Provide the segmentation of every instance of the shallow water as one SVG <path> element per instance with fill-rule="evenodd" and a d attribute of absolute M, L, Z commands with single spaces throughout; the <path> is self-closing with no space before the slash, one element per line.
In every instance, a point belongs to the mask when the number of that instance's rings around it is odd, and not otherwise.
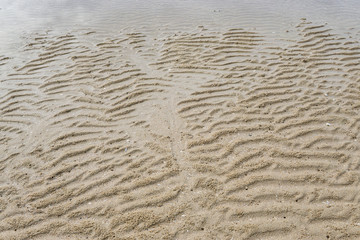
<path fill-rule="evenodd" d="M 34 0 L 30 1 L 24 0 L 0 0 L 0 43 L 2 47 L 0 52 L 8 52 L 24 44 L 20 38 L 36 32 L 43 32 L 47 30 L 64 32 L 81 29 L 91 29 L 99 31 L 119 31 L 125 28 L 130 28 L 156 34 L 159 28 L 166 28 L 174 31 L 188 29 L 201 25 L 208 28 L 221 30 L 233 27 L 247 27 L 256 28 L 273 35 L 285 35 L 286 29 L 297 24 L 301 18 L 306 18 L 311 21 L 331 24 L 332 28 L 344 31 L 357 27 L 360 20 L 360 1 L 352 0 L 317 1 L 311 0 L 300 1 L 288 0 L 275 1 L 255 0 L 236 1 L 232 0 L 219 1 L 213 0 L 177 0 L 173 1 L 165 0 L 153 0 L 149 1 L 141 0 L 134 1 L 130 0 L 117 1 L 113 0 L 96 1 L 92 0 L 79 0 L 75 1 L 63 0 L 52 1 L 48 0 Z"/>

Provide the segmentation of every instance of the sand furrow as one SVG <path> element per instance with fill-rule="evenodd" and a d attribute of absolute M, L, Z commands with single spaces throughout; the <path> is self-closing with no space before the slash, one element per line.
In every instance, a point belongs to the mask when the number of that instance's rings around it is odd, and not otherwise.
<path fill-rule="evenodd" d="M 66 34 L 40 34 L 22 50 L 29 57 L 6 74 L 0 81 L 4 87 L 0 92 L 0 150 L 4 153 L 0 158 L 0 239 L 80 239 L 88 237 L 95 239 L 210 239 L 214 236 L 224 239 L 274 239 L 339 238 L 347 231 L 349 239 L 357 239 L 360 235 L 356 227 L 359 221 L 359 137 L 360 121 L 358 114 L 360 104 L 359 89 L 359 43 L 333 30 L 329 24 L 314 24 L 305 20 L 292 30 L 299 34 L 290 41 L 269 38 L 260 30 L 236 28 L 225 31 L 210 31 L 200 27 L 190 32 L 162 33 L 157 40 L 140 31 L 124 31 L 117 34 L 86 34 L 74 31 Z M 0 68 L 8 67 L 12 59 L 0 55 Z"/>

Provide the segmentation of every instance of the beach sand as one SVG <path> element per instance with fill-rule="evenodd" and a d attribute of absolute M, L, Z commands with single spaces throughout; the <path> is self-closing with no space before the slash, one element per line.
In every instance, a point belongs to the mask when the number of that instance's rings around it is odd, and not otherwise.
<path fill-rule="evenodd" d="M 360 148 L 360 46 L 358 33 L 339 34 L 324 22 L 316 23 L 300 18 L 297 25 L 288 30 L 290 37 L 274 41 L 255 28 L 231 28 L 221 31 L 201 26 L 175 33 L 159 32 L 156 37 L 140 31 L 124 30 L 117 34 L 104 35 L 94 31 L 74 30 L 64 34 L 45 32 L 30 36 L 27 46 L 17 51 L 24 61 L 4 55 L 0 57 L 1 84 L 0 101 L 0 239 L 283 239 L 360 239 L 359 179 Z"/>

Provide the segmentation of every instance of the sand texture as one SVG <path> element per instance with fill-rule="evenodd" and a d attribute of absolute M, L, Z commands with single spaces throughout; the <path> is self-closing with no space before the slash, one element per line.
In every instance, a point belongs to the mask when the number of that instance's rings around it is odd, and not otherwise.
<path fill-rule="evenodd" d="M 66 34 L 44 33 L 34 36 L 27 46 L 19 51 L 24 60 L 0 55 L 1 86 L 0 98 L 0 239 L 277 239 L 360 239 L 360 209 L 359 205 L 360 155 L 360 44 L 355 33 L 339 34 L 328 25 L 299 20 L 299 25 L 290 30 L 295 36 L 274 41 L 255 29 L 231 29 L 216 31 L 200 26 L 190 31 L 171 33 L 161 32 L 156 39 L 140 31 L 125 30 L 118 34 L 103 35 L 93 31 L 74 31 Z"/>

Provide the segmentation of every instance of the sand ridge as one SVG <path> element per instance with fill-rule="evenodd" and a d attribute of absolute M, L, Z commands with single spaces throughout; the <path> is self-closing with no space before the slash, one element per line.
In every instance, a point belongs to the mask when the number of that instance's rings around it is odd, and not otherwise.
<path fill-rule="evenodd" d="M 0 159 L 0 239 L 310 239 L 355 239 L 359 237 L 360 213 L 358 209 L 360 100 L 359 72 L 360 46 L 355 38 L 336 33 L 326 24 L 315 24 L 303 19 L 294 30 L 298 37 L 287 40 L 272 41 L 256 30 L 235 28 L 220 32 L 200 26 L 189 33 L 184 31 L 152 38 L 141 32 L 131 31 L 105 37 L 99 36 L 93 31 L 76 31 L 62 35 L 47 33 L 38 36 L 21 51 L 32 57 L 20 66 L 16 66 L 1 82 L 5 90 L 0 99 L 0 151 L 4 153 Z M 0 68 L 9 65 L 10 59 L 0 56 Z"/>

